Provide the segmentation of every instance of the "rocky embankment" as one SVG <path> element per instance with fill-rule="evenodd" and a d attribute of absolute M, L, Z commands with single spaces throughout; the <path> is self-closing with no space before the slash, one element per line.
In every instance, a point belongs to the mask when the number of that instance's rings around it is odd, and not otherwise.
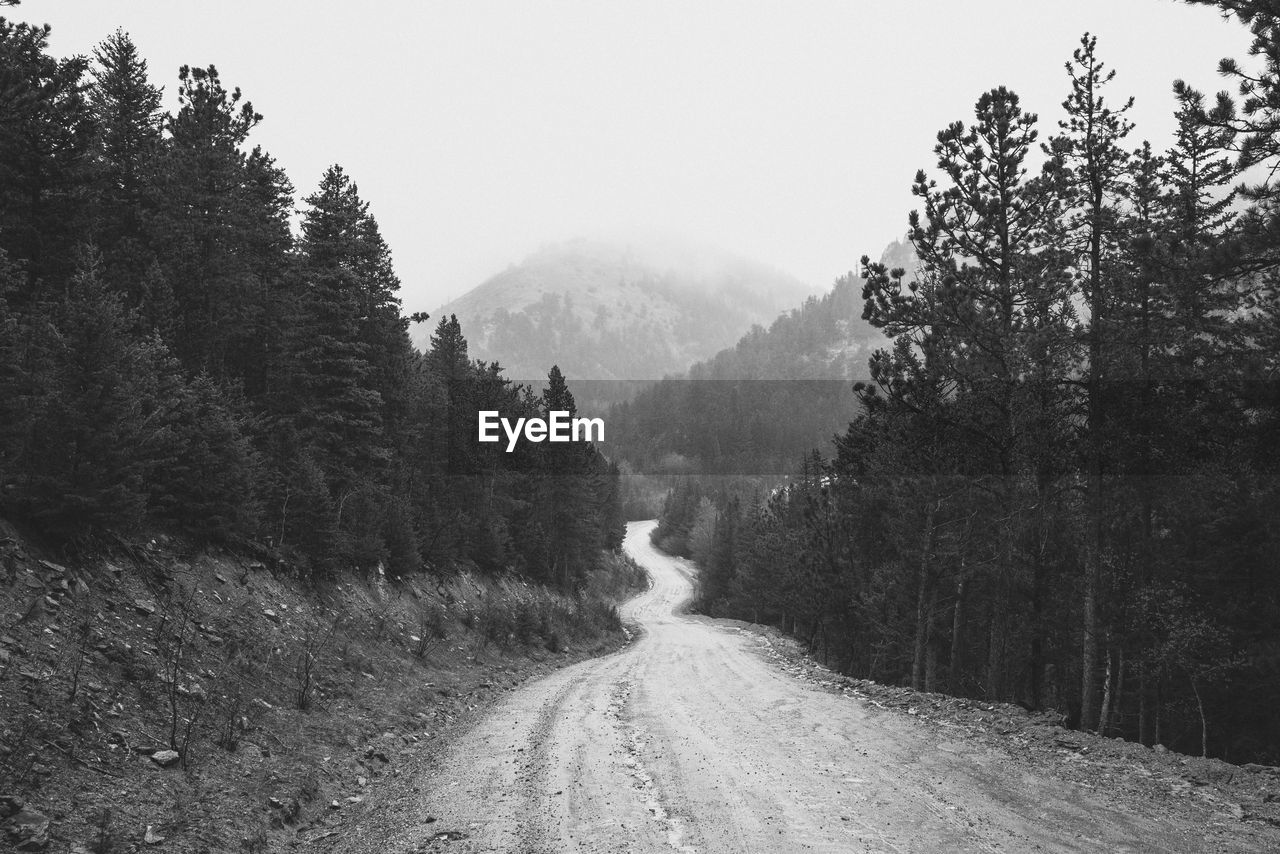
<path fill-rule="evenodd" d="M 485 579 L 464 571 L 392 582 L 375 573 L 306 584 L 286 569 L 228 551 L 191 552 L 166 538 L 110 549 L 89 558 L 61 559 L 0 523 L 0 845 L 26 852 L 273 851 L 333 835 L 359 815 L 367 798 L 468 722 L 477 711 L 529 678 L 622 644 L 626 638 L 607 597 L 625 597 L 637 574 L 620 562 L 581 600 L 514 580 Z"/>

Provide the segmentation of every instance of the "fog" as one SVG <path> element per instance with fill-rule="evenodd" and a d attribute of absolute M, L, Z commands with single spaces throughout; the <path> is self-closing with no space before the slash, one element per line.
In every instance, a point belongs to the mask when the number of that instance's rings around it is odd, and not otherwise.
<path fill-rule="evenodd" d="M 1218 58 L 1245 57 L 1249 34 L 1209 9 L 1160 0 L 1090 1 L 1071 4 L 1001 0 L 899 4 L 861 2 L 387 2 L 363 4 L 293 0 L 207 4 L 81 0 L 27 0 L 8 16 L 53 24 L 54 53 L 84 53 L 118 26 L 131 33 L 172 106 L 179 64 L 217 65 L 227 86 L 239 86 L 265 118 L 253 137 L 290 173 L 300 197 L 311 191 L 327 164 L 339 162 L 355 177 L 394 251 L 407 310 L 432 310 L 545 243 L 583 235 L 679 235 L 759 259 L 821 287 L 903 232 L 915 169 L 932 166 L 933 134 L 950 121 L 968 117 L 979 93 L 995 85 L 1010 85 L 1042 119 L 1042 135 L 1052 131 L 1068 86 L 1063 65 L 1085 29 L 1098 35 L 1100 55 L 1119 70 L 1112 92 L 1136 97 L 1134 146 L 1145 136 L 1161 148 L 1168 142 L 1174 78 L 1216 92 Z"/>

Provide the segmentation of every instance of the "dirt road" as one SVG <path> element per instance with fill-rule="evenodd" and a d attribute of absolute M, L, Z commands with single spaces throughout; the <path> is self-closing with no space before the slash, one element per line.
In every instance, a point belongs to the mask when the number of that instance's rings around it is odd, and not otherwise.
<path fill-rule="evenodd" d="M 657 552 L 648 543 L 652 522 L 630 524 L 625 547 L 652 575 L 652 588 L 626 605 L 626 617 L 640 626 L 640 637 L 622 653 L 572 666 L 510 694 L 450 749 L 439 773 L 421 783 L 411 822 L 380 841 L 382 851 L 551 852 L 1054 852 L 1263 851 L 1253 831 L 1211 821 L 1178 805 L 1129 808 L 1110 799 L 1105 782 L 1092 789 L 1053 778 L 1000 753 L 900 714 L 819 689 L 779 670 L 763 652 L 758 635 L 677 613 L 692 589 L 687 564 Z"/>

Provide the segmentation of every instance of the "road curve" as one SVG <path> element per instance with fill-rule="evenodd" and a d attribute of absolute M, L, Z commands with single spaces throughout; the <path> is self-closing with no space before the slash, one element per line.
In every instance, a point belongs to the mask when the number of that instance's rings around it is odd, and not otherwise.
<path fill-rule="evenodd" d="M 456 743 L 430 779 L 422 780 L 414 820 L 382 841 L 385 852 L 799 852 L 1155 852 L 1248 851 L 1175 817 L 1136 815 L 1109 801 L 1104 787 L 1090 789 L 1044 776 L 980 745 L 948 739 L 912 718 L 819 689 L 776 668 L 753 633 L 679 614 L 691 591 L 690 564 L 659 553 L 648 542 L 654 522 L 630 523 L 624 548 L 651 574 L 652 588 L 623 606 L 624 618 L 640 627 L 640 638 L 617 654 L 568 667 L 511 693 Z"/>

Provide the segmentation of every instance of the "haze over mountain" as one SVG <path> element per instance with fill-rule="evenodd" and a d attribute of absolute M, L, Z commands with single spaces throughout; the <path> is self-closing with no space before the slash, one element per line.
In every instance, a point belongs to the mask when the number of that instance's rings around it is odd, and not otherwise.
<path fill-rule="evenodd" d="M 863 279 L 851 272 L 839 278 L 826 294 L 806 298 L 801 305 L 777 317 L 767 328 L 757 324 L 734 345 L 638 393 L 634 400 L 614 406 L 607 419 L 612 430 L 609 454 L 644 472 L 777 475 L 794 471 L 807 451 L 826 444 L 833 434 L 844 429 L 857 412 L 851 382 L 868 377 L 867 363 L 874 349 L 888 344 L 883 334 L 861 317 Z M 911 278 L 918 264 L 911 244 L 899 239 L 885 249 L 879 260 L 892 268 L 903 268 Z"/>
<path fill-rule="evenodd" d="M 654 380 L 686 368 L 732 344 L 755 324 L 768 323 L 818 290 L 772 267 L 708 247 L 657 240 L 633 242 L 583 238 L 550 245 L 496 275 L 433 314 L 437 318 L 456 313 L 474 358 L 499 361 L 508 376 L 521 380 L 542 378 L 554 363 L 572 380 Z M 425 347 L 430 324 L 418 330 L 417 346 Z"/>

